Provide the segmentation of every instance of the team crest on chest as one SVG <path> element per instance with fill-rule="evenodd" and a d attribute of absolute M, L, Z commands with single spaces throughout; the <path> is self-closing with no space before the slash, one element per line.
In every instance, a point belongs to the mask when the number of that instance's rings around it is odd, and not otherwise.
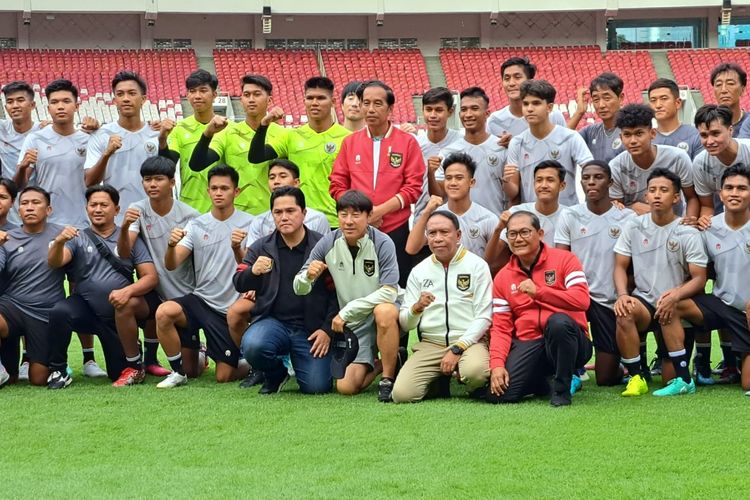
<path fill-rule="evenodd" d="M 621 232 L 620 228 L 616 226 L 612 226 L 611 228 L 610 226 L 608 233 L 611 238 L 616 239 L 620 237 Z"/>
<path fill-rule="evenodd" d="M 495 167 L 499 164 L 499 157 L 496 155 L 492 154 L 487 157 L 487 161 L 490 166 Z"/>
<path fill-rule="evenodd" d="M 616 138 L 612 143 L 612 149 L 618 149 L 622 146 L 622 142 L 620 138 Z"/>
<path fill-rule="evenodd" d="M 336 144 L 333 142 L 329 142 L 325 144 L 324 149 L 326 153 L 331 154 L 335 152 L 336 150 Z"/>
<path fill-rule="evenodd" d="M 560 151 L 558 150 L 552 150 L 550 153 L 551 158 L 555 160 L 558 160 L 560 157 Z"/>
<path fill-rule="evenodd" d="M 365 259 L 363 263 L 363 269 L 366 276 L 370 277 L 374 275 L 375 269 L 375 262 L 376 261 L 372 260 Z"/>
<path fill-rule="evenodd" d="M 556 271 L 554 270 L 547 270 L 544 274 L 545 284 L 549 286 L 555 285 L 554 284 L 556 280 Z"/>
<path fill-rule="evenodd" d="M 210 238 L 209 237 L 208 233 L 204 233 L 203 240 L 206 241 Z"/>
<path fill-rule="evenodd" d="M 76 152 L 80 157 L 84 157 L 86 153 L 86 148 L 84 147 L 78 147 L 77 149 L 76 147 Z"/>
<path fill-rule="evenodd" d="M 587 233 L 587 228 L 585 227 L 581 227 L 580 230 L 580 234 L 582 235 L 586 235 Z"/>
<path fill-rule="evenodd" d="M 689 147 L 688 143 L 683 141 L 683 142 L 678 143 L 677 146 L 680 149 L 687 152 L 689 148 Z"/>
<path fill-rule="evenodd" d="M 403 155 L 400 153 L 389 153 L 389 162 L 391 167 L 395 168 L 399 168 L 402 164 L 403 159 Z"/>
<path fill-rule="evenodd" d="M 678 240 L 675 240 L 671 239 L 667 241 L 667 249 L 671 252 L 676 252 L 680 249 L 680 245 Z"/>
<path fill-rule="evenodd" d="M 471 282 L 471 278 L 470 274 L 458 274 L 457 276 L 456 285 L 459 291 L 466 291 L 470 288 Z"/>
<path fill-rule="evenodd" d="M 479 237 L 479 229 L 477 226 L 473 226 L 469 228 L 469 236 L 473 239 Z"/>
<path fill-rule="evenodd" d="M 744 246 L 744 249 L 746 253 L 750 254 L 750 242 L 746 242 Z"/>
<path fill-rule="evenodd" d="M 146 142 L 144 146 L 146 151 L 151 154 L 152 153 L 156 152 L 156 146 L 155 144 L 150 142 Z"/>

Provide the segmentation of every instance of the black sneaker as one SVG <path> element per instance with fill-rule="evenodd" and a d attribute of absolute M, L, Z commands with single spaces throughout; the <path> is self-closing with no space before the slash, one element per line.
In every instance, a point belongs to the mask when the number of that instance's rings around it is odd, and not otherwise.
<path fill-rule="evenodd" d="M 550 399 L 550 405 L 554 407 L 558 407 L 571 405 L 572 401 L 571 400 L 571 396 L 569 391 L 564 391 L 562 392 L 554 392 Z"/>
<path fill-rule="evenodd" d="M 394 383 L 393 379 L 387 378 L 381 378 L 379 383 L 378 400 L 381 402 L 392 402 L 392 394 Z"/>
<path fill-rule="evenodd" d="M 265 376 L 263 372 L 259 370 L 255 370 L 249 372 L 245 379 L 240 383 L 239 388 L 250 388 L 257 385 L 262 384 L 265 380 Z"/>
<path fill-rule="evenodd" d="M 289 379 L 289 375 L 286 367 L 283 367 L 277 371 L 265 374 L 265 381 L 259 391 L 259 394 L 267 395 L 280 392 Z"/>
<path fill-rule="evenodd" d="M 72 379 L 70 375 L 68 375 L 67 371 L 62 372 L 58 371 L 53 371 L 49 376 L 47 381 L 48 389 L 62 389 L 68 387 L 72 383 Z"/>

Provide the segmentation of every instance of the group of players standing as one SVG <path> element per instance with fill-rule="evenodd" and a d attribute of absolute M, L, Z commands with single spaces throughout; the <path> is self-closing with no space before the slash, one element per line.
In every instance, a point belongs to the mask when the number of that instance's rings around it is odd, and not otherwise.
<path fill-rule="evenodd" d="M 627 384 L 623 396 L 648 393 L 645 333 L 655 331 L 665 387 L 653 393 L 662 396 L 694 393 L 697 384 L 715 384 L 710 365 L 711 330 L 720 328 L 724 358 L 720 382 L 740 382 L 750 395 L 750 336 L 747 317 L 750 288 L 743 286 L 739 271 L 750 263 L 750 143 L 736 137 L 750 136 L 750 122 L 739 104 L 747 76 L 740 66 L 723 63 L 710 74 L 719 104 L 700 107 L 693 127 L 679 122 L 680 97 L 676 83 L 660 78 L 648 88 L 649 104 L 623 105 L 623 81 L 607 72 L 579 92 L 578 107 L 568 122 L 553 107 L 556 91 L 547 81 L 534 79 L 536 67 L 524 58 L 510 58 L 501 67 L 502 86 L 511 104 L 491 114 L 485 90 L 474 86 L 460 92 L 461 132 L 446 127 L 454 111 L 453 94 L 446 88 L 431 88 L 422 99 L 427 134 L 389 122 L 395 94 L 383 81 L 351 82 L 340 94 L 345 123 L 335 123 L 333 82 L 322 76 L 306 80 L 303 95 L 309 123 L 289 130 L 275 123 L 285 114 L 273 101 L 271 81 L 259 74 L 242 77 L 243 122 L 232 123 L 212 111 L 219 81 L 200 69 L 185 80 L 193 115 L 181 121 L 142 122 L 141 111 L 148 90 L 139 75 L 123 70 L 111 82 L 119 120 L 103 125 L 88 117 L 75 129 L 78 91 L 71 81 L 55 80 L 45 88 L 52 123 L 33 124 L 34 90 L 22 81 L 3 87 L 9 119 L 0 124 L 0 385 L 21 378 L 56 390 L 72 383 L 67 354 L 72 332 L 79 332 L 90 375 L 104 375 L 93 359 L 91 334 L 99 336 L 106 360 L 106 373 L 118 387 L 142 383 L 146 373 L 165 377 L 156 387 L 173 388 L 199 376 L 213 358 L 219 383 L 242 379 L 241 388 L 262 384 L 261 393 L 279 392 L 293 372 L 302 393 L 325 393 L 334 387 L 342 394 L 359 394 L 380 374 L 378 400 L 404 402 L 448 394 L 451 377 L 466 385 L 471 396 L 493 402 L 516 402 L 530 395 L 546 395 L 555 407 L 571 403 L 594 347 L 597 384 Z M 575 132 L 590 99 L 601 121 Z M 416 329 L 420 340 L 407 357 L 408 332 Z M 172 370 L 160 367 L 156 354 L 161 344 Z M 696 346 L 695 373 L 688 368 L 693 341 Z M 712 294 L 703 293 L 709 273 L 715 281 Z"/>

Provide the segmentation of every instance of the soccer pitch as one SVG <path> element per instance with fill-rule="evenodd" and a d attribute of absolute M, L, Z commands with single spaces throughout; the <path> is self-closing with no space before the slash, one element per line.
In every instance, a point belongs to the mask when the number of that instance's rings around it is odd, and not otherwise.
<path fill-rule="evenodd" d="M 510 406 L 494 406 L 468 400 L 457 385 L 453 387 L 454 398 L 411 405 L 378 404 L 375 386 L 360 396 L 301 396 L 291 381 L 280 395 L 259 396 L 256 388 L 242 391 L 236 383 L 217 385 L 211 372 L 181 388 L 157 391 L 154 376 L 139 386 L 115 389 L 105 380 L 82 380 L 79 347 L 75 340 L 70 348 L 75 381 L 68 389 L 53 392 L 23 384 L 0 390 L 3 417 L 0 497 L 155 498 L 352 498 L 356 497 L 381 498 L 506 498 L 742 498 L 749 493 L 746 417 L 750 401 L 737 386 L 700 388 L 695 396 L 658 399 L 649 394 L 629 400 L 618 396 L 622 388 L 597 388 L 593 380 L 586 383 L 570 408 L 551 408 L 546 400 L 537 400 Z"/>

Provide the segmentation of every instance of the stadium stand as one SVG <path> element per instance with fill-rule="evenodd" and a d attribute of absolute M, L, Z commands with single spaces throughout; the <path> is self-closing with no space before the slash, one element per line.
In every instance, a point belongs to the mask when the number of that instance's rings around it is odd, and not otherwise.
<path fill-rule="evenodd" d="M 420 95 L 430 88 L 429 80 L 423 56 L 418 49 L 410 50 L 393 50 L 377 49 L 372 51 L 364 50 L 332 51 L 322 51 L 322 59 L 327 76 L 333 80 L 338 90 L 342 89 L 350 80 L 367 80 L 375 78 L 383 80 L 393 88 L 396 98 L 396 102 L 393 113 L 393 119 L 395 123 L 416 122 L 416 116 L 411 98 L 415 95 Z M 340 122 L 344 118 L 339 116 Z"/>
<path fill-rule="evenodd" d="M 47 119 L 47 100 L 43 93 L 44 86 L 56 78 L 68 78 L 79 88 L 81 105 L 78 116 L 95 116 L 101 123 L 116 120 L 117 114 L 112 98 L 110 85 L 112 77 L 119 71 L 126 69 L 136 71 L 147 81 L 149 100 L 143 110 L 144 119 L 148 120 L 168 117 L 179 120 L 183 114 L 180 98 L 185 95 L 184 76 L 197 68 L 195 53 L 191 50 L 90 50 L 86 49 L 26 50 L 9 49 L 0 51 L 0 81 L 5 83 L 16 80 L 24 80 L 32 84 L 37 92 L 37 106 L 35 119 Z"/>
<path fill-rule="evenodd" d="M 491 98 L 491 109 L 498 109 L 509 103 L 500 85 L 500 67 L 505 60 L 514 56 L 527 56 L 539 68 L 536 77 L 549 80 L 558 90 L 557 105 L 566 116 L 574 109 L 577 89 L 582 86 L 587 87 L 593 77 L 605 71 L 615 72 L 624 79 L 626 102 L 640 102 L 640 91 L 645 90 L 657 75 L 647 51 L 610 51 L 604 54 L 598 46 L 570 46 L 565 47 L 529 47 L 478 49 L 441 49 L 440 57 L 448 85 L 452 89 L 462 89 L 472 85 L 482 86 Z M 581 123 L 581 127 L 594 119 L 593 108 L 589 107 L 588 111 Z"/>
<path fill-rule="evenodd" d="M 240 78 L 244 75 L 250 73 L 266 75 L 274 85 L 273 94 L 274 103 L 281 106 L 286 114 L 283 125 L 294 126 L 306 123 L 307 119 L 303 101 L 305 79 L 320 74 L 314 50 L 225 50 L 217 49 L 213 52 L 217 76 L 222 90 L 235 97 L 241 94 Z"/>
<path fill-rule="evenodd" d="M 750 68 L 750 53 L 745 49 L 694 49 L 692 50 L 671 50 L 667 52 L 668 59 L 678 84 L 685 85 L 700 91 L 706 103 L 715 103 L 714 93 L 710 81 L 710 72 L 717 65 L 723 62 L 734 62 L 745 68 Z M 741 105 L 743 109 L 750 109 L 750 96 L 746 92 L 741 98 Z"/>

